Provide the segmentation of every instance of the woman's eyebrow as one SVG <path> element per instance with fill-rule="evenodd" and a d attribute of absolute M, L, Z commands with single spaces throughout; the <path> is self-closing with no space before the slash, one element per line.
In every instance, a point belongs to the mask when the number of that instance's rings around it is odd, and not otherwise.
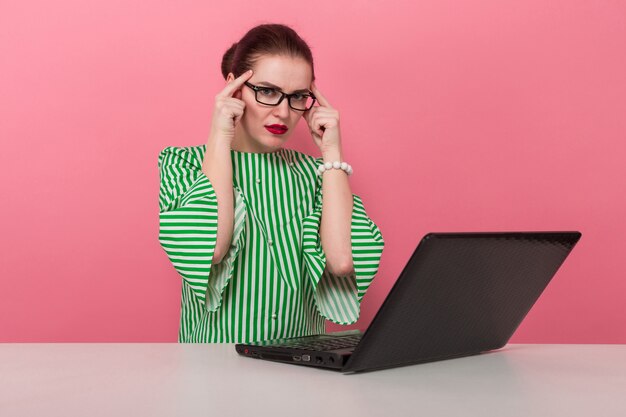
<path fill-rule="evenodd" d="M 279 87 L 269 82 L 265 81 L 262 81 L 257 83 L 258 85 L 262 85 L 271 87 L 279 90 L 281 91 L 283 90 Z M 298 89 L 300 90 L 295 90 L 294 93 L 305 92 L 309 92 L 309 90 L 307 89 Z"/>

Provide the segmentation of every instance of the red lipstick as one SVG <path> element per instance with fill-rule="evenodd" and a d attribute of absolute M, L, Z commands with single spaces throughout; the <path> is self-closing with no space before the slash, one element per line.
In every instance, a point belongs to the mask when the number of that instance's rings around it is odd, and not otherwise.
<path fill-rule="evenodd" d="M 277 134 L 282 134 L 286 133 L 288 129 L 286 125 L 274 124 L 270 125 L 266 125 L 265 127 L 270 133 Z"/>

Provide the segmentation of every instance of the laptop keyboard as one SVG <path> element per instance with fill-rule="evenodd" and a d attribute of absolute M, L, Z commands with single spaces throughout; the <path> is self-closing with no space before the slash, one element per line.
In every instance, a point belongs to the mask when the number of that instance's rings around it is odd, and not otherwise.
<path fill-rule="evenodd" d="M 283 347 L 315 351 L 323 351 L 355 347 L 359 342 L 361 338 L 361 333 L 356 335 L 344 336 L 333 338 L 327 338 L 318 340 L 302 341 L 297 340 L 295 341 L 282 344 L 273 344 L 272 347 Z"/>

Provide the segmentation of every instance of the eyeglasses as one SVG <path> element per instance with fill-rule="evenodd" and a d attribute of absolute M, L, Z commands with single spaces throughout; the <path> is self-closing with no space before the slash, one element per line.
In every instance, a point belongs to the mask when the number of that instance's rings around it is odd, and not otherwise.
<path fill-rule="evenodd" d="M 279 105 L 287 96 L 289 107 L 298 111 L 305 111 L 310 109 L 316 101 L 316 97 L 311 93 L 297 93 L 287 94 L 270 87 L 257 86 L 245 81 L 244 84 L 255 91 L 255 97 L 256 101 L 262 104 L 273 106 Z"/>

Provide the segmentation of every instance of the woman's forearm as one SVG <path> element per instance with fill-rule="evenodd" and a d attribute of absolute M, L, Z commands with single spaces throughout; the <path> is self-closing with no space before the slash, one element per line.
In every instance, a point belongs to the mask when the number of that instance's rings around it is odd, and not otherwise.
<path fill-rule="evenodd" d="M 231 155 L 231 143 L 229 139 L 218 137 L 210 137 L 206 149 L 203 161 L 202 170 L 212 184 L 217 197 L 218 207 L 218 221 L 217 240 L 212 264 L 214 265 L 219 263 L 228 251 L 232 239 L 234 223 L 234 209 L 233 178 Z"/>
<path fill-rule="evenodd" d="M 347 175 L 344 171 L 334 169 L 323 172 L 322 200 L 322 212 L 320 230 L 321 244 L 325 254 L 329 271 L 337 275 L 349 275 L 353 269 L 351 238 L 351 222 L 353 206 L 353 198 Z M 343 161 L 341 149 L 333 149 L 323 153 L 323 162 Z"/>

